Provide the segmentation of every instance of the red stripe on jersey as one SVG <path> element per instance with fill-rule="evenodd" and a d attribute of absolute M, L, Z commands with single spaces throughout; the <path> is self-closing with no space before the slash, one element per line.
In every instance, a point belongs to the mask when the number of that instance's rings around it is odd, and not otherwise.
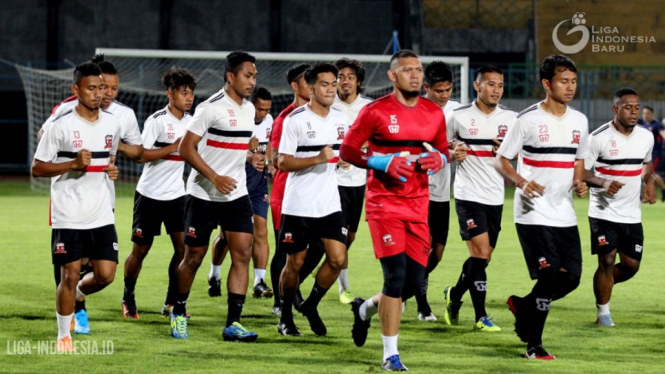
<path fill-rule="evenodd" d="M 215 140 L 208 139 L 206 144 L 213 147 L 220 148 L 238 150 L 243 150 L 247 151 L 248 149 L 248 144 L 246 143 L 233 143 L 214 141 Z"/>
<path fill-rule="evenodd" d="M 179 161 L 183 161 L 185 160 L 181 157 L 183 156 L 175 155 L 169 155 L 171 154 L 167 155 L 162 158 L 164 160 Z"/>
<path fill-rule="evenodd" d="M 555 161 L 535 160 L 523 157 L 523 163 L 530 166 L 548 168 L 574 168 L 574 161 Z"/>
<path fill-rule="evenodd" d="M 615 176 L 640 176 L 642 173 L 642 169 L 632 170 L 617 170 L 607 169 L 602 167 L 598 167 L 594 169 L 603 174 Z"/>
<path fill-rule="evenodd" d="M 78 171 L 87 172 L 103 172 L 106 170 L 103 170 L 109 167 L 109 165 L 88 165 L 81 169 L 78 169 Z"/>
<path fill-rule="evenodd" d="M 494 155 L 492 151 L 478 151 L 469 150 L 467 151 L 467 155 L 469 155 L 479 157 L 494 157 Z"/>
<path fill-rule="evenodd" d="M 332 159 L 328 160 L 328 163 L 337 163 L 339 161 L 339 157 L 333 157 Z"/>

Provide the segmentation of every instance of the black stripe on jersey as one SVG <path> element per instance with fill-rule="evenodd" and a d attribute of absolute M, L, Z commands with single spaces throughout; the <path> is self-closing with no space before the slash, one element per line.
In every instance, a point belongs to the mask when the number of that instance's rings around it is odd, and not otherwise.
<path fill-rule="evenodd" d="M 592 132 L 592 135 L 596 135 L 608 129 L 609 129 L 609 124 L 605 124 L 605 125 L 600 127 Z"/>
<path fill-rule="evenodd" d="M 596 161 L 602 163 L 609 165 L 639 165 L 644 163 L 644 159 L 606 159 L 600 158 Z"/>
<path fill-rule="evenodd" d="M 116 100 L 112 101 L 117 104 L 122 106 L 130 108 L 129 107 L 129 106 L 120 102 Z"/>
<path fill-rule="evenodd" d="M 158 112 L 155 113 L 152 117 L 155 119 L 163 115 L 166 115 L 167 112 L 166 109 L 165 110 Z"/>
<path fill-rule="evenodd" d="M 109 111 L 105 110 L 102 109 L 102 112 L 107 113 L 113 115 L 113 113 Z"/>
<path fill-rule="evenodd" d="M 468 145 L 487 145 L 496 146 L 497 144 L 491 139 L 471 139 L 459 138 L 460 140 Z"/>
<path fill-rule="evenodd" d="M 55 118 L 53 122 L 54 122 L 67 115 L 71 114 L 73 111 L 73 109 L 71 109 L 63 113 L 57 117 Z"/>
<path fill-rule="evenodd" d="M 315 151 L 319 152 L 320 151 L 325 147 L 328 145 L 314 145 L 312 146 L 298 146 L 296 150 L 298 152 L 310 152 Z M 333 150 L 339 150 L 341 145 L 339 144 L 333 144 L 332 146 Z"/>
<path fill-rule="evenodd" d="M 536 104 L 524 110 L 517 115 L 517 118 L 519 118 L 523 115 L 529 112 L 536 110 L 538 108 L 538 104 Z"/>
<path fill-rule="evenodd" d="M 461 106 L 457 108 L 453 109 L 453 111 L 463 110 L 464 109 L 470 108 L 473 105 L 471 104 L 468 104 Z"/>
<path fill-rule="evenodd" d="M 75 159 L 77 156 L 77 152 L 59 151 L 57 155 L 58 157 L 62 157 Z M 110 154 L 107 150 L 106 152 L 91 152 L 92 158 L 99 159 L 108 158 Z"/>
<path fill-rule="evenodd" d="M 570 147 L 538 147 L 528 146 L 524 145 L 523 150 L 530 153 L 541 154 L 576 154 L 578 148 Z"/>
<path fill-rule="evenodd" d="M 209 100 L 210 103 L 212 103 L 221 99 L 225 96 L 223 92 L 221 93 L 217 96 L 210 99 Z"/>
<path fill-rule="evenodd" d="M 251 132 L 253 131 L 234 131 L 222 130 L 211 128 L 208 131 L 208 132 L 215 135 L 229 137 L 244 137 L 251 138 L 253 133 Z"/>
<path fill-rule="evenodd" d="M 372 138 L 371 141 L 374 145 L 393 147 L 412 147 L 423 148 L 423 142 L 427 142 L 424 140 L 389 140 Z"/>
<path fill-rule="evenodd" d="M 173 144 L 173 143 L 160 142 L 156 141 L 153 145 L 155 147 L 162 148 L 167 147 Z"/>
<path fill-rule="evenodd" d="M 291 117 L 299 113 L 303 113 L 301 112 L 305 111 L 305 108 L 301 108 L 296 110 L 294 110 L 290 115 L 289 113 L 288 117 Z"/>

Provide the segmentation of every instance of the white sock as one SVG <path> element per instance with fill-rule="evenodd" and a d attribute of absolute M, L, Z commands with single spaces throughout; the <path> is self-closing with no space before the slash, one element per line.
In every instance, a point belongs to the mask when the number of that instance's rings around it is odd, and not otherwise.
<path fill-rule="evenodd" d="M 76 291 L 76 298 L 78 299 L 82 297 L 83 297 L 87 296 L 81 292 L 78 285 L 77 284 Z"/>
<path fill-rule="evenodd" d="M 406 301 L 403 301 L 401 307 L 401 313 L 403 314 L 406 309 Z"/>
<path fill-rule="evenodd" d="M 216 265 L 211 264 L 211 269 L 208 278 L 210 279 L 214 277 L 217 280 L 221 280 L 221 273 L 220 275 L 221 269 L 221 265 L 218 266 Z"/>
<path fill-rule="evenodd" d="M 70 337 L 71 339 L 70 328 L 71 322 L 74 317 L 74 313 L 66 316 L 61 315 L 56 312 L 58 328 L 58 335 L 57 340 L 60 340 L 65 337 Z"/>
<path fill-rule="evenodd" d="M 610 314 L 609 303 L 609 302 L 606 304 L 597 304 L 598 314 L 598 316 L 609 314 Z"/>
<path fill-rule="evenodd" d="M 388 359 L 390 357 L 394 355 L 398 355 L 399 353 L 397 347 L 398 335 L 392 336 L 383 336 L 382 334 L 384 351 L 383 359 L 384 361 Z"/>
<path fill-rule="evenodd" d="M 378 312 L 378 308 L 374 305 L 373 300 L 371 297 L 365 301 L 360 307 L 359 310 L 359 314 L 362 320 L 365 321 L 369 320 L 374 315 Z"/>
<path fill-rule="evenodd" d="M 338 279 L 339 290 L 339 294 L 343 293 L 350 288 L 348 278 L 348 269 L 342 269 L 340 272 Z"/>
<path fill-rule="evenodd" d="M 265 277 L 266 269 L 256 269 L 255 267 L 254 272 L 254 286 L 255 286 L 261 282 L 264 278 Z"/>

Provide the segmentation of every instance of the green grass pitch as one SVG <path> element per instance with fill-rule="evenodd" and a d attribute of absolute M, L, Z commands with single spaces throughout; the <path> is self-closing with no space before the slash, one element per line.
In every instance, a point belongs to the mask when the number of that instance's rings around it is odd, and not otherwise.
<path fill-rule="evenodd" d="M 271 314 L 271 300 L 247 298 L 242 323 L 260 335 L 256 344 L 225 343 L 221 334 L 226 315 L 226 290 L 222 298 L 209 298 L 206 291 L 210 257 L 206 257 L 193 286 L 187 309 L 192 315 L 189 340 L 175 340 L 170 337 L 168 320 L 159 314 L 167 286 L 167 268 L 172 249 L 166 236 L 159 237 L 145 261 L 136 289 L 140 320 L 123 320 L 121 312 L 123 262 L 131 248 L 130 236 L 133 200 L 130 196 L 118 196 L 116 210 L 120 249 L 120 262 L 114 283 L 101 292 L 86 298 L 92 332 L 87 336 L 73 335 L 74 340 L 98 344 L 99 352 L 112 341 L 114 353 L 107 355 L 48 355 L 35 349 L 40 341 L 53 341 L 57 333 L 54 306 L 55 291 L 49 249 L 48 196 L 31 194 L 27 183 L 0 182 L 0 235 L 2 267 L 0 274 L 0 343 L 5 344 L 0 355 L 0 372 L 78 372 L 269 373 L 344 373 L 377 372 L 381 370 L 382 346 L 378 319 L 374 318 L 367 344 L 362 348 L 355 347 L 350 336 L 352 317 L 350 306 L 339 304 L 336 284 L 321 303 L 320 312 L 328 327 L 328 336 L 321 338 L 314 336 L 304 318 L 297 314 L 296 322 L 305 336 L 298 339 L 279 336 L 276 330 L 277 318 Z M 443 289 L 457 280 L 462 263 L 468 255 L 466 247 L 459 237 L 456 216 L 452 208 L 449 240 L 442 262 L 430 277 L 430 301 L 439 322 L 418 322 L 415 301 L 409 302 L 403 316 L 399 345 L 402 360 L 414 372 L 516 373 L 525 372 L 563 373 L 665 372 L 665 299 L 662 274 L 665 265 L 665 204 L 643 205 L 645 240 L 642 269 L 634 279 L 615 287 L 611 306 L 616 328 L 599 328 L 595 323 L 596 311 L 592 288 L 592 278 L 597 259 L 590 254 L 588 222 L 586 216 L 588 200 L 575 199 L 584 256 L 584 271 L 580 287 L 566 298 L 553 304 L 544 334 L 545 347 L 558 358 L 552 362 L 531 362 L 522 358 L 525 348 L 512 331 L 513 317 L 504 303 L 511 294 L 525 295 L 532 287 L 518 242 L 512 218 L 512 193 L 511 189 L 504 207 L 503 230 L 488 270 L 487 309 L 503 332 L 479 333 L 472 330 L 473 310 L 467 293 L 458 326 L 447 326 L 443 321 Z M 350 283 L 356 296 L 367 297 L 380 290 L 382 282 L 380 266 L 373 256 L 367 225 L 363 222 L 350 253 Z M 309 278 L 302 289 L 308 294 L 312 284 Z M 226 262 L 222 271 L 224 281 L 229 268 Z"/>

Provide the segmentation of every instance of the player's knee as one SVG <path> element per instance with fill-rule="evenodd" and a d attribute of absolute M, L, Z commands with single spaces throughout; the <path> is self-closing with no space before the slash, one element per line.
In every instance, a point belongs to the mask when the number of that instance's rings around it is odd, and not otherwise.
<path fill-rule="evenodd" d="M 337 271 L 341 270 L 346 258 L 346 251 L 340 251 L 340 253 L 331 253 L 327 254 L 326 259 L 327 262 L 330 267 L 333 271 Z"/>
<path fill-rule="evenodd" d="M 580 277 L 569 272 L 557 272 L 555 280 L 555 287 L 554 291 L 553 300 L 557 300 L 562 298 L 568 294 L 573 291 L 579 286 L 580 282 Z"/>
<path fill-rule="evenodd" d="M 403 297 L 402 295 L 406 279 L 405 254 L 399 254 L 401 255 L 392 256 L 380 259 L 383 269 L 384 281 L 382 293 L 388 297 L 397 298 Z"/>
<path fill-rule="evenodd" d="M 110 285 L 114 280 L 115 272 L 107 271 L 101 271 L 99 272 L 95 272 L 94 275 L 95 279 L 97 282 L 99 286 L 104 287 Z"/>
<path fill-rule="evenodd" d="M 601 255 L 599 258 L 599 268 L 603 271 L 607 272 L 611 272 L 612 270 L 615 265 L 615 260 L 616 254 L 617 253 L 613 252 L 602 257 Z"/>
<path fill-rule="evenodd" d="M 135 243 L 132 250 L 132 254 L 140 261 L 142 261 L 147 255 L 152 245 L 148 244 L 140 245 Z"/>
<path fill-rule="evenodd" d="M 292 255 L 287 256 L 285 268 L 289 270 L 287 271 L 297 272 L 301 269 L 304 263 L 305 257 L 306 256 L 300 256 L 296 254 Z"/>
<path fill-rule="evenodd" d="M 80 274 L 80 270 L 72 267 L 63 267 L 64 271 L 60 274 L 63 276 L 60 283 L 64 286 L 68 288 L 75 289 L 79 281 Z"/>

